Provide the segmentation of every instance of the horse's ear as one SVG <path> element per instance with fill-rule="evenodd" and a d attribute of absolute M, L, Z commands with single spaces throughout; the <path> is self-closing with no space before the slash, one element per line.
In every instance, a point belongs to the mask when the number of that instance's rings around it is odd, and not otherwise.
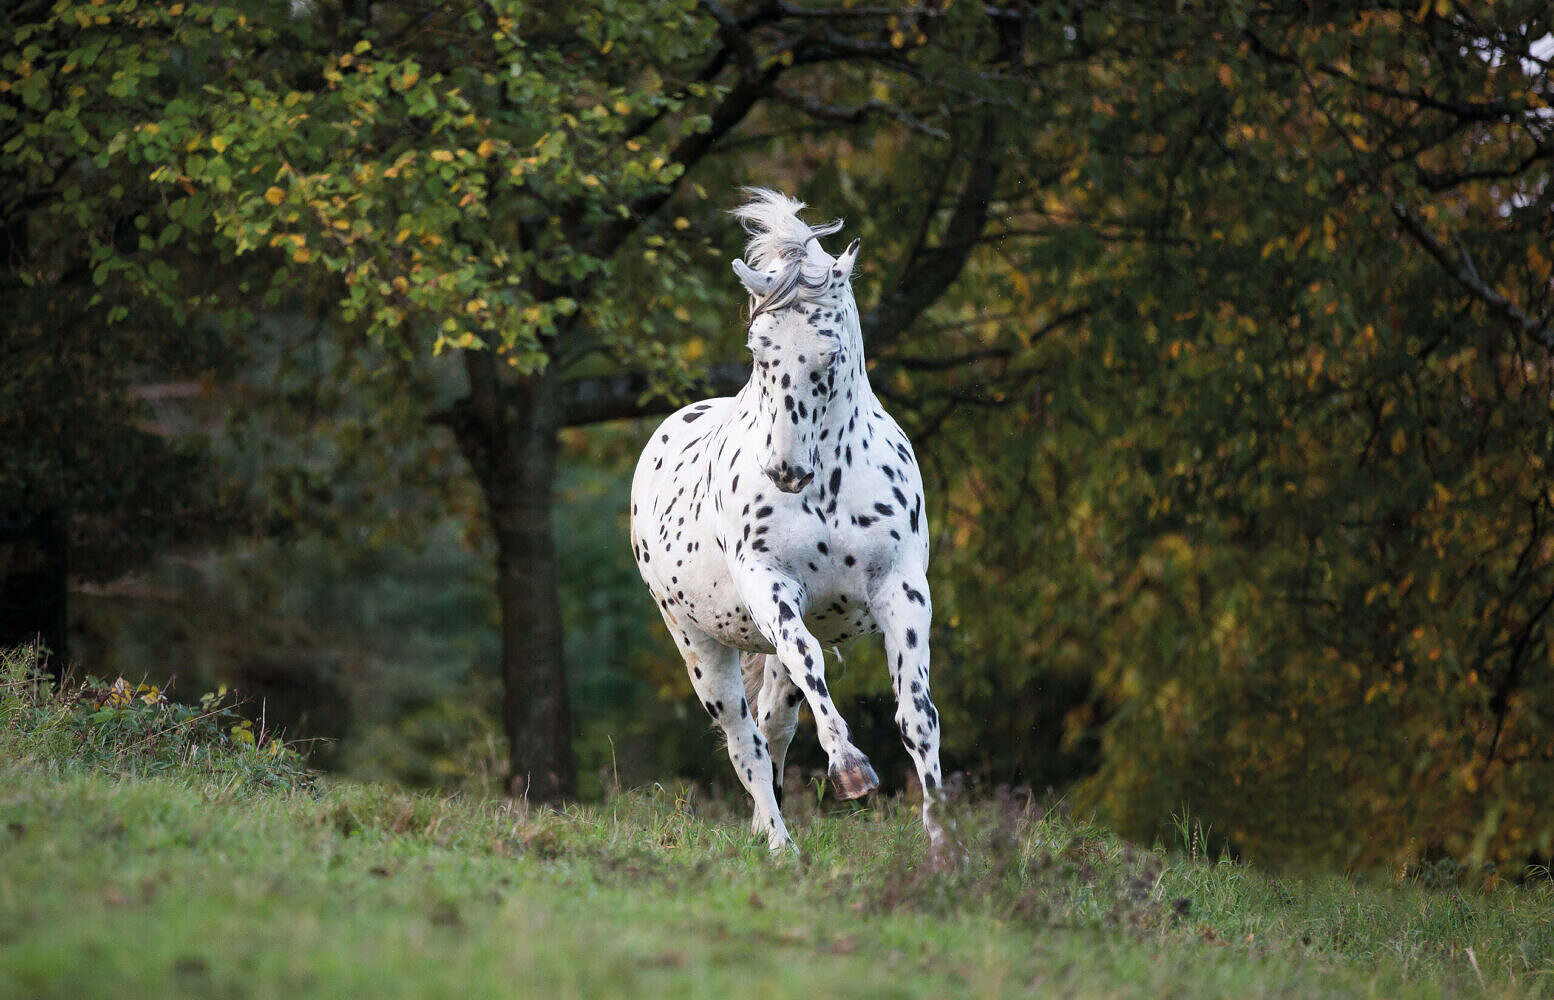
<path fill-rule="evenodd" d="M 759 299 L 765 298 L 771 289 L 776 276 L 757 271 L 751 268 L 741 259 L 735 258 L 732 262 L 733 271 L 751 295 Z"/>
<path fill-rule="evenodd" d="M 861 242 L 861 239 L 854 239 L 849 245 L 842 255 L 838 257 L 832 269 L 833 275 L 833 283 L 839 283 L 850 278 Z"/>

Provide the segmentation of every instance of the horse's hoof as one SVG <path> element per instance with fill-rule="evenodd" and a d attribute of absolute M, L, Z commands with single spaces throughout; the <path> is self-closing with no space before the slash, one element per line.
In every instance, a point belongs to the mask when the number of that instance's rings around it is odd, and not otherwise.
<path fill-rule="evenodd" d="M 829 778 L 835 789 L 839 800 L 849 800 L 861 797 L 878 787 L 879 782 L 877 776 L 866 758 L 861 755 L 848 766 L 842 767 L 832 764 L 829 771 Z"/>
<path fill-rule="evenodd" d="M 944 872 L 963 868 L 969 864 L 970 856 L 968 850 L 961 844 L 951 839 L 946 839 L 931 843 L 927 857 L 927 869 L 932 872 Z"/>

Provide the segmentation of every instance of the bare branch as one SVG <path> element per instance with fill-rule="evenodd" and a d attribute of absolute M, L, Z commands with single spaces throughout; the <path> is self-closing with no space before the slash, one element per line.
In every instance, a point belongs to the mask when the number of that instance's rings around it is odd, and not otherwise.
<path fill-rule="evenodd" d="M 988 360 L 1007 360 L 1015 356 L 1014 348 L 1005 346 L 939 357 L 890 355 L 880 358 L 874 370 L 886 370 L 898 368 L 910 371 L 945 371 Z M 1055 330 L 1087 315 L 1093 311 L 1093 307 L 1086 305 L 1064 311 L 1043 324 L 1030 334 L 1029 342 L 1034 343 L 1042 339 Z"/>
<path fill-rule="evenodd" d="M 648 396 L 652 388 L 647 378 L 639 373 L 621 375 L 581 377 L 562 382 L 561 392 L 564 426 L 578 426 L 615 420 L 666 414 L 678 409 L 684 402 L 658 395 Z M 749 367 L 742 364 L 719 364 L 708 367 L 703 390 L 708 396 L 725 396 L 735 394 L 749 379 Z"/>
<path fill-rule="evenodd" d="M 1529 154 L 1514 165 L 1495 168 L 1483 168 L 1447 173 L 1434 172 L 1422 167 L 1417 167 L 1416 172 L 1419 182 L 1426 190 L 1436 193 L 1467 183 L 1479 181 L 1506 180 L 1517 177 L 1541 161 L 1554 157 L 1554 143 L 1537 143 Z"/>
<path fill-rule="evenodd" d="M 1494 289 L 1480 278 L 1471 260 L 1463 250 L 1454 256 L 1396 197 L 1386 195 L 1389 207 L 1407 234 L 1455 280 L 1527 336 L 1549 350 L 1554 350 L 1554 313 L 1536 317 L 1529 316 L 1515 303 Z"/>
<path fill-rule="evenodd" d="M 1344 143 L 1357 170 L 1386 202 L 1406 233 L 1456 281 L 1522 333 L 1548 350 L 1554 350 L 1554 311 L 1537 318 L 1528 315 L 1515 303 L 1497 291 L 1480 277 L 1471 259 L 1462 247 L 1456 256 L 1416 218 L 1399 198 L 1391 193 L 1380 175 L 1365 158 L 1348 130 L 1328 108 L 1308 70 L 1296 61 L 1295 67 L 1302 77 L 1316 107 Z"/>
<path fill-rule="evenodd" d="M 1526 103 L 1505 100 L 1482 102 L 1450 100 L 1420 91 L 1408 91 L 1360 79 L 1334 65 L 1319 62 L 1313 67 L 1317 72 L 1374 95 L 1410 102 L 1420 107 L 1448 114 L 1465 122 L 1496 122 L 1514 120 L 1516 116 L 1527 114 L 1530 109 Z M 1305 65 L 1298 57 L 1272 48 L 1250 30 L 1244 33 L 1253 49 L 1275 62 L 1296 68 L 1309 79 L 1309 74 Z"/>
<path fill-rule="evenodd" d="M 886 291 L 870 314 L 863 318 L 863 325 L 872 345 L 887 344 L 896 339 L 957 279 L 971 253 L 979 243 L 1000 173 L 1003 158 L 995 154 L 1001 137 L 994 114 L 986 113 L 975 144 L 975 152 L 969 158 L 968 171 L 943 238 L 936 247 L 917 245 L 911 249 L 894 287 Z"/>
<path fill-rule="evenodd" d="M 882 358 L 873 366 L 876 371 L 899 369 L 910 371 L 944 371 L 988 360 L 1008 360 L 1014 353 L 1012 347 L 998 347 L 955 355 L 936 357 L 891 355 Z"/>
<path fill-rule="evenodd" d="M 948 139 L 947 133 L 912 116 L 898 106 L 879 100 L 871 100 L 851 108 L 825 104 L 812 98 L 794 93 L 779 85 L 773 88 L 772 96 L 816 119 L 841 124 L 860 124 L 872 115 L 882 115 L 895 121 L 912 131 L 941 141 Z"/>

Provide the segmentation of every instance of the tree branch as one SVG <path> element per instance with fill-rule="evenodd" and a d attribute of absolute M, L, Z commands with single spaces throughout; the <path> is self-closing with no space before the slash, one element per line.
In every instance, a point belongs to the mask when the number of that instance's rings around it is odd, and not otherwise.
<path fill-rule="evenodd" d="M 1456 256 L 1428 230 L 1388 188 L 1380 174 L 1366 161 L 1353 137 L 1327 106 L 1309 72 L 1298 61 L 1295 66 L 1302 77 L 1316 107 L 1343 141 L 1357 170 L 1385 201 L 1407 235 L 1429 255 L 1452 278 L 1523 334 L 1548 350 L 1554 351 L 1554 311 L 1539 317 L 1532 317 L 1482 279 L 1468 254 L 1460 247 Z"/>
<path fill-rule="evenodd" d="M 1527 336 L 1549 350 L 1554 351 L 1554 315 L 1533 318 L 1521 310 L 1519 306 L 1483 281 L 1464 250 L 1455 258 L 1448 248 L 1435 238 L 1421 222 L 1413 216 L 1399 200 L 1389 194 L 1386 197 L 1392 212 L 1408 235 L 1456 281 Z"/>
<path fill-rule="evenodd" d="M 872 115 L 879 114 L 892 119 L 912 131 L 941 141 L 949 138 L 946 132 L 908 114 L 904 109 L 880 100 L 871 100 L 850 108 L 822 103 L 812 98 L 796 94 L 778 85 L 773 88 L 772 97 L 800 110 L 811 117 L 825 121 L 843 124 L 860 124 Z"/>
<path fill-rule="evenodd" d="M 1538 162 L 1554 156 L 1554 143 L 1535 143 L 1534 149 L 1520 161 L 1510 166 L 1495 168 L 1479 168 L 1457 172 L 1441 173 L 1431 171 L 1421 166 L 1416 168 L 1416 174 L 1422 187 L 1433 193 L 1438 193 L 1465 183 L 1490 180 L 1505 180 L 1518 177 Z"/>
<path fill-rule="evenodd" d="M 645 396 L 652 388 L 647 378 L 639 374 L 579 377 L 565 381 L 561 388 L 564 426 L 580 426 L 614 420 L 669 414 L 684 403 L 662 396 Z M 749 379 L 749 366 L 741 364 L 719 364 L 708 367 L 703 385 L 709 396 L 734 395 Z"/>
<path fill-rule="evenodd" d="M 908 253 L 907 260 L 893 288 L 884 293 L 875 307 L 862 321 L 871 347 L 888 344 L 899 338 L 924 311 L 935 302 L 958 277 L 971 253 L 978 244 L 1001 171 L 1002 159 L 996 152 L 1000 141 L 1000 132 L 994 113 L 986 112 L 969 164 L 967 178 L 961 190 L 942 241 L 935 247 L 914 246 Z"/>

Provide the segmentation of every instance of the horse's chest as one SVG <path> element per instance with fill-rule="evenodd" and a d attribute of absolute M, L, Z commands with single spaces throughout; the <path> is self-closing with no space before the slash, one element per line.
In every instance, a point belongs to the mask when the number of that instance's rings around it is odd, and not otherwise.
<path fill-rule="evenodd" d="M 868 580 L 891 561 L 889 550 L 869 534 L 857 531 L 850 506 L 815 500 L 814 496 L 773 495 L 768 490 L 732 508 L 723 525 L 721 551 L 732 561 L 747 561 L 770 566 L 798 585 L 806 627 L 822 643 L 836 643 L 879 631 L 868 601 Z M 717 600 L 707 601 L 697 613 L 698 624 L 726 642 L 745 648 L 765 648 L 750 625 L 748 614 L 734 589 L 719 587 Z"/>

